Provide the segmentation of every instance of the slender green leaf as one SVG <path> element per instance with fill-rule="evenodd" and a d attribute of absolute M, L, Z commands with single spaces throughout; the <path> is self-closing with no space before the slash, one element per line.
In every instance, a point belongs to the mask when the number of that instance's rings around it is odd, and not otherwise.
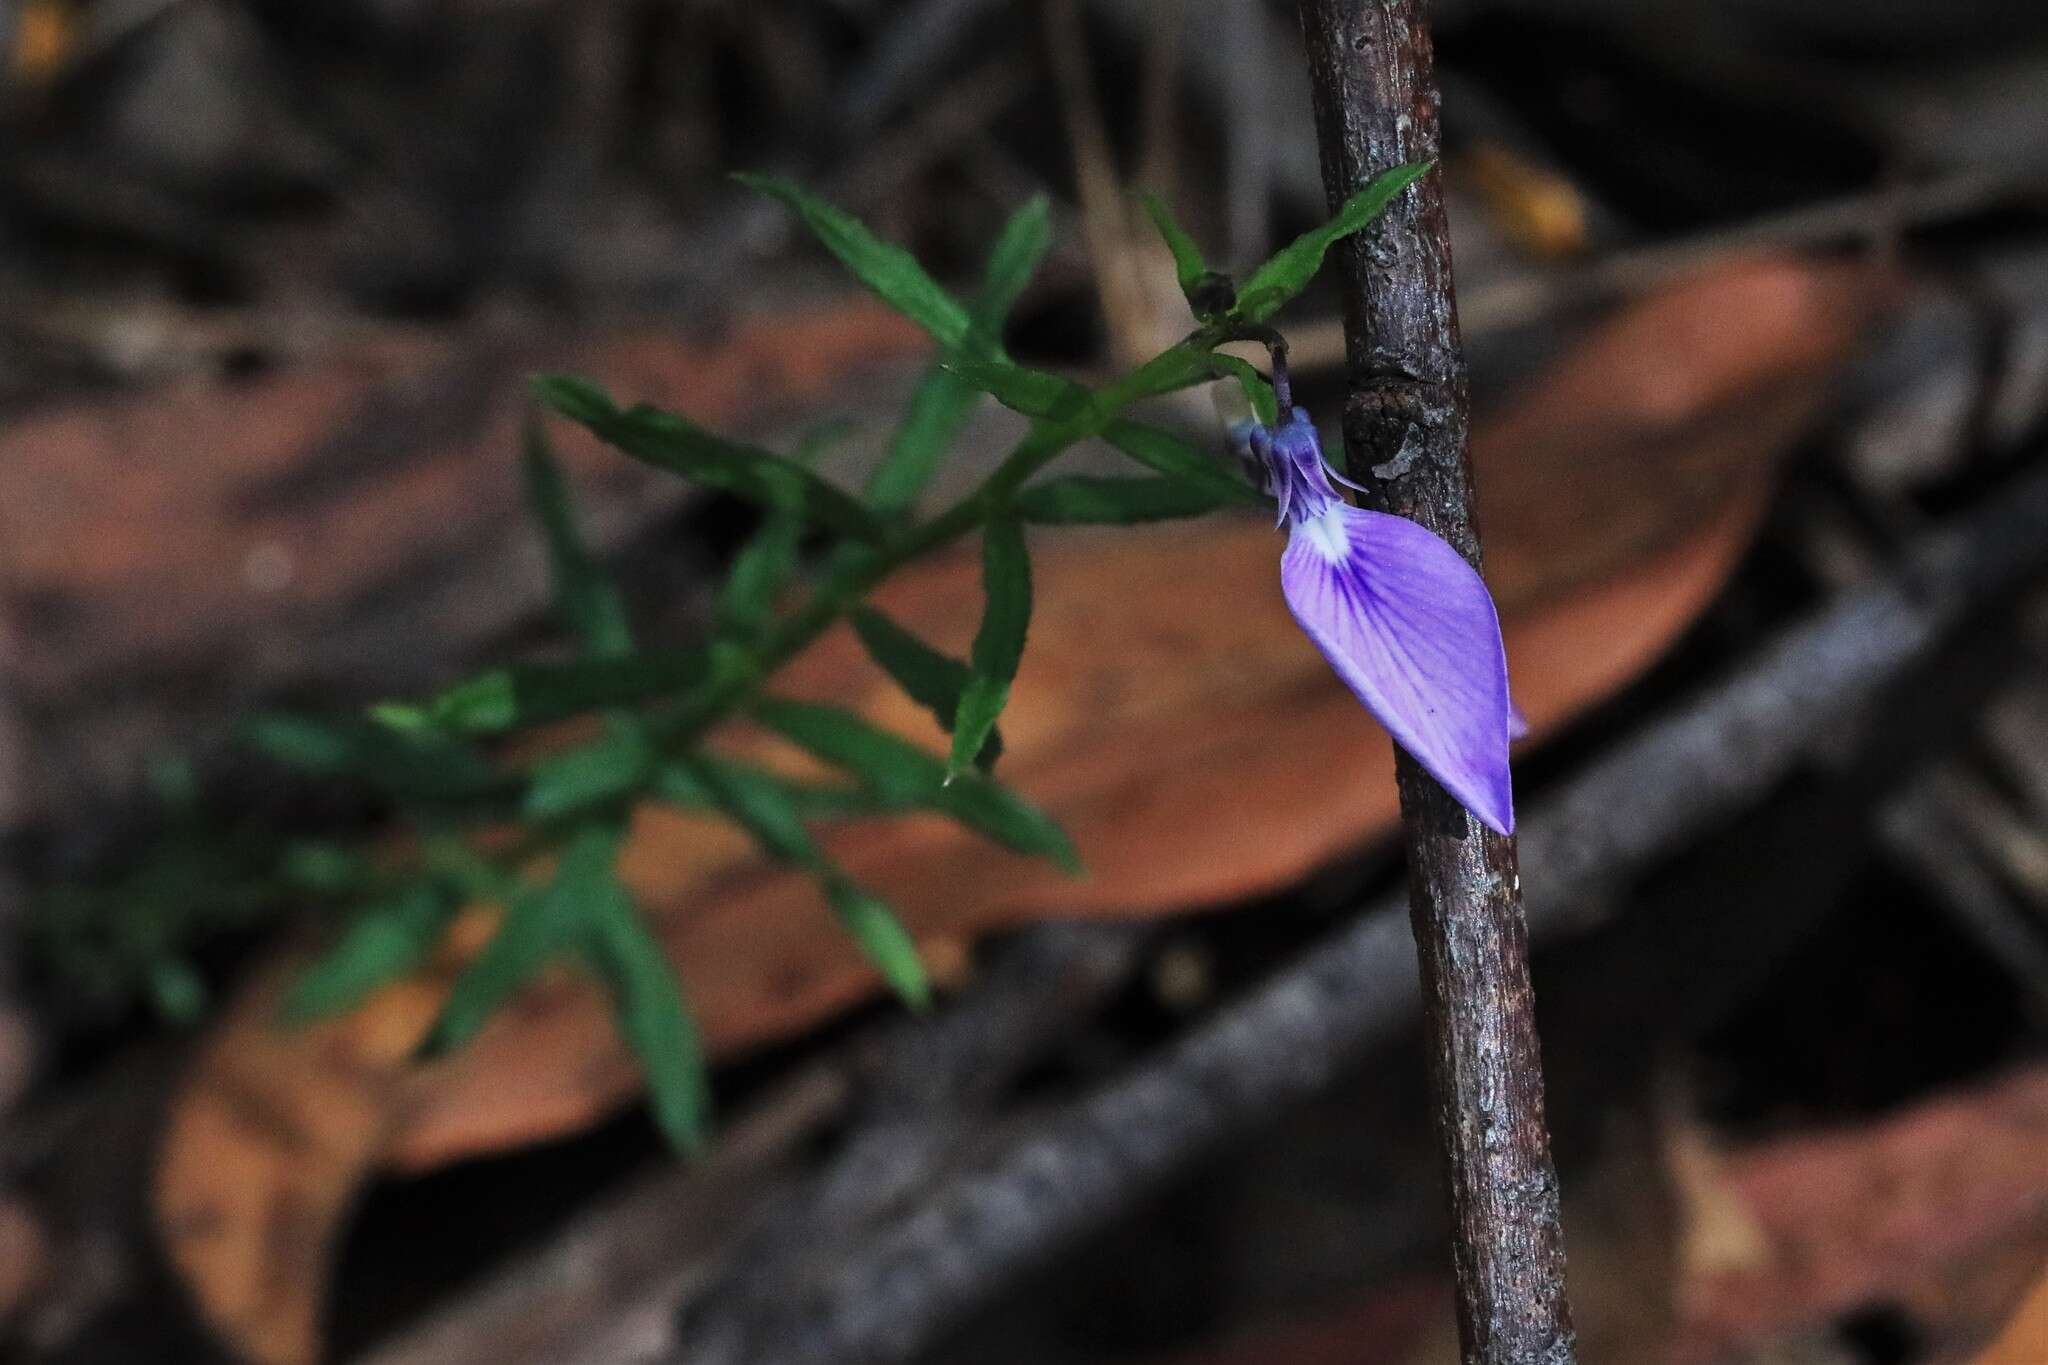
<path fill-rule="evenodd" d="M 764 724 L 821 759 L 849 772 L 890 804 L 939 810 L 999 843 L 1023 853 L 1050 858 L 1068 871 L 1079 871 L 1080 863 L 1065 835 L 1042 811 L 1003 785 L 971 772 L 948 781 L 947 765 L 924 749 L 878 728 L 852 712 L 829 706 L 772 699 L 757 703 L 754 714 Z"/>
<path fill-rule="evenodd" d="M 1258 422 L 1269 427 L 1276 426 L 1279 419 L 1276 396 L 1271 383 L 1248 362 L 1239 357 L 1223 353 L 1212 353 L 1210 360 L 1219 378 L 1227 376 L 1236 379 L 1242 389 L 1249 411 Z"/>
<path fill-rule="evenodd" d="M 722 759 L 727 768 L 745 768 L 756 781 L 775 782 L 805 820 L 830 820 L 890 813 L 908 808 L 906 804 L 888 802 L 866 787 L 798 781 L 753 766 Z M 680 761 L 659 765 L 649 777 L 648 792 L 658 800 L 689 810 L 722 811 L 720 796 L 705 780 L 700 769 Z"/>
<path fill-rule="evenodd" d="M 410 884 L 361 914 L 330 951 L 298 978 L 285 1003 L 285 1020 L 295 1024 L 351 1009 L 381 987 L 412 972 L 434 952 L 456 907 L 437 886 L 425 882 Z"/>
<path fill-rule="evenodd" d="M 1003 362 L 983 362 L 954 358 L 944 362 L 951 371 L 1020 413 L 1052 424 L 1073 424 L 1073 429 L 1059 431 L 1060 437 L 1086 435 L 1100 420 L 1100 433 L 1106 441 L 1156 471 L 1204 485 L 1220 498 L 1256 505 L 1267 501 L 1258 491 L 1222 470 L 1213 459 L 1164 429 L 1133 420 L 1106 416 L 1113 408 L 1081 385 L 1050 374 Z M 1179 346 L 1163 354 L 1171 359 L 1146 373 L 1141 387 L 1149 394 L 1215 379 L 1217 367 L 1229 372 L 1230 357 L 1221 357 Z M 1273 408 L 1270 386 L 1265 386 L 1265 407 Z"/>
<path fill-rule="evenodd" d="M 929 979 L 914 941 L 892 908 L 878 897 L 844 877 L 828 877 L 825 884 L 827 899 L 836 916 L 897 996 L 914 1009 L 928 1009 L 932 997 Z"/>
<path fill-rule="evenodd" d="M 865 495 L 870 506 L 884 515 L 896 515 L 911 507 L 922 493 L 972 408 L 976 390 L 938 365 L 928 370 L 914 390 L 894 439 L 870 477 Z"/>
<path fill-rule="evenodd" d="M 1270 500 L 1246 483 L 1225 471 L 1212 457 L 1172 433 L 1157 427 L 1126 419 L 1111 423 L 1103 432 L 1105 440 L 1147 468 L 1176 480 L 1202 487 L 1222 501 L 1232 501 L 1246 505 L 1267 505 Z"/>
<path fill-rule="evenodd" d="M 540 824 L 621 799 L 639 787 L 648 775 L 654 757 L 644 728 L 629 716 L 613 716 L 598 739 L 542 757 L 531 768 L 521 810 L 524 818 Z"/>
<path fill-rule="evenodd" d="M 822 855 L 806 827 L 802 810 L 784 783 L 762 771 L 701 755 L 678 759 L 673 766 L 688 772 L 725 812 L 774 857 L 801 867 L 815 869 L 822 865 Z"/>
<path fill-rule="evenodd" d="M 1177 280 L 1184 295 L 1191 297 L 1210 272 L 1199 247 L 1177 222 L 1170 209 L 1158 195 L 1147 193 L 1140 196 L 1141 202 L 1175 261 Z"/>
<path fill-rule="evenodd" d="M 853 614 L 853 626 L 870 656 L 913 700 L 931 712 L 941 729 L 951 735 L 961 696 L 973 674 L 967 664 L 937 650 L 878 611 L 864 607 Z M 1000 756 L 1002 745 L 1000 730 L 992 730 L 974 762 L 983 772 L 989 771 Z"/>
<path fill-rule="evenodd" d="M 252 746 L 281 765 L 316 777 L 356 779 L 388 792 L 427 799 L 461 800 L 484 796 L 503 785 L 503 779 L 489 760 L 467 743 L 429 730 L 402 732 L 366 720 L 314 718 L 284 713 L 265 713 L 245 720 L 240 733 Z"/>
<path fill-rule="evenodd" d="M 1013 514 L 997 514 L 983 528 L 984 615 L 971 649 L 972 676 L 961 693 L 955 711 L 949 772 L 956 774 L 968 768 L 985 747 L 1003 708 L 1023 653 L 1032 607 L 1030 564 L 1021 524 Z"/>
<path fill-rule="evenodd" d="M 771 512 L 733 561 L 719 599 L 717 613 L 718 627 L 727 637 L 743 641 L 756 639 L 772 620 L 777 597 L 789 583 L 797 568 L 804 525 L 799 519 L 787 513 Z"/>
<path fill-rule="evenodd" d="M 1029 284 L 1052 241 L 1049 199 L 1043 193 L 1031 197 L 1010 216 L 990 253 L 982 284 L 971 311 L 975 334 L 990 341 L 1000 335 L 1001 325 Z"/>
<path fill-rule="evenodd" d="M 1130 524 L 1199 516 L 1236 500 L 1221 496 L 1208 485 L 1169 478 L 1107 478 L 1072 476 L 1048 480 L 1024 489 L 1015 500 L 1016 511 L 1027 521 L 1048 524 Z"/>
<path fill-rule="evenodd" d="M 734 177 L 742 184 L 783 201 L 796 211 L 830 252 L 836 256 L 851 273 L 886 302 L 930 333 L 944 348 L 957 348 L 964 342 L 972 323 L 966 309 L 926 274 L 915 258 L 901 247 L 882 241 L 854 217 L 781 177 L 743 173 Z"/>
<path fill-rule="evenodd" d="M 804 822 L 804 812 L 786 782 L 747 767 L 700 754 L 678 762 L 736 823 L 746 829 L 770 856 L 818 874 L 833 910 L 894 990 L 911 1006 L 922 1008 L 929 1000 L 929 985 L 911 940 L 888 906 L 852 882 L 817 846 Z"/>
<path fill-rule="evenodd" d="M 578 530 L 572 498 L 537 414 L 528 416 L 521 459 L 529 501 L 543 529 L 558 608 L 566 625 L 578 635 L 591 655 L 616 658 L 632 652 L 632 635 L 624 601 L 617 588 L 588 550 Z"/>
<path fill-rule="evenodd" d="M 606 443 L 643 462 L 770 508 L 786 511 L 862 540 L 877 541 L 883 536 L 882 524 L 856 499 L 827 482 L 796 461 L 714 435 L 681 416 L 642 405 L 620 412 L 597 388 L 584 382 L 544 377 L 534 382 L 535 397 L 552 407 L 567 394 L 568 401 L 555 409 L 585 426 Z"/>
<path fill-rule="evenodd" d="M 796 574 L 805 527 L 801 518 L 783 511 L 771 511 L 737 554 L 729 570 L 717 611 L 719 629 L 729 638 L 747 642 L 757 637 L 772 620 L 777 597 Z M 851 434 L 852 424 L 842 421 L 825 424 L 802 437 L 791 459 L 809 468 L 824 450 Z"/>
<path fill-rule="evenodd" d="M 971 665 L 977 674 L 1007 681 L 1014 678 L 1022 657 L 1032 609 L 1032 591 L 1029 556 L 1021 524 L 1013 515 L 997 514 L 985 525 L 982 539 L 985 612 L 971 649 Z"/>
<path fill-rule="evenodd" d="M 1065 834 L 1049 816 L 1008 787 L 971 771 L 944 782 L 936 796 L 927 803 L 964 825 L 1016 851 L 1045 858 L 1072 875 L 1084 871 L 1080 858 Z"/>
<path fill-rule="evenodd" d="M 953 355 L 941 362 L 946 370 L 977 390 L 988 393 L 1005 406 L 1030 417 L 1063 420 L 1077 416 L 1086 409 L 1092 396 L 1086 387 L 1047 372 L 1032 369 L 1009 361 Z"/>
<path fill-rule="evenodd" d="M 894 805 L 914 806 L 932 799 L 943 783 L 944 766 L 924 750 L 874 726 L 848 710 L 816 704 L 770 699 L 757 703 L 753 713 L 764 724 L 821 759 L 842 768 Z"/>
<path fill-rule="evenodd" d="M 685 1155 L 699 1152 L 707 1140 L 712 1106 L 709 1082 L 701 1041 L 670 962 L 621 887 L 614 879 L 583 942 L 588 961 L 611 995 L 617 1028 L 640 1064 L 648 1089 L 652 1117 L 672 1146 Z"/>
<path fill-rule="evenodd" d="M 1331 245 L 1371 224 L 1400 192 L 1428 171 L 1432 162 L 1403 164 L 1382 173 L 1349 197 L 1332 220 L 1296 239 L 1262 264 L 1243 284 L 1234 316 L 1238 321 L 1256 323 L 1265 321 L 1302 291 L 1317 273 Z"/>
<path fill-rule="evenodd" d="M 551 374 L 532 374 L 528 379 L 530 391 L 537 402 L 572 420 L 586 425 L 616 415 L 616 407 L 602 388 L 591 381 L 575 376 Z"/>
<path fill-rule="evenodd" d="M 1165 203 L 1157 195 L 1145 194 L 1141 201 L 1174 259 L 1177 282 L 1192 312 L 1206 320 L 1228 313 L 1235 303 L 1234 285 L 1227 275 L 1209 269 L 1198 246 L 1180 226 Z"/>
<path fill-rule="evenodd" d="M 871 476 L 865 493 L 868 504 L 886 516 L 899 513 L 916 502 L 971 409 L 975 388 L 935 365 L 916 388 L 896 437 Z M 1010 310 L 1028 283 L 1051 240 L 1048 203 L 1044 196 L 1035 196 L 1013 214 L 992 251 L 980 292 L 971 311 L 971 327 L 962 349 L 989 359 L 1002 358 L 997 340 Z"/>
<path fill-rule="evenodd" d="M 712 675 L 712 661 L 706 650 L 642 651 L 623 658 L 515 665 L 491 670 L 448 689 L 421 706 L 388 703 L 375 712 L 384 723 L 411 734 L 433 732 L 435 728 L 459 734 L 494 734 L 612 706 L 624 706 L 666 696 L 699 685 Z"/>
<path fill-rule="evenodd" d="M 1010 680 L 977 673 L 970 678 L 956 711 L 948 768 L 949 777 L 965 771 L 974 763 L 974 756 L 984 750 L 1008 701 L 1010 690 Z"/>
<path fill-rule="evenodd" d="M 578 831 L 568 843 L 552 878 L 543 887 L 524 886 L 508 898 L 498 930 L 457 980 L 421 1050 L 425 1056 L 441 1055 L 469 1041 L 507 999 L 536 975 L 549 958 L 572 943 L 607 910 L 611 900 L 625 898 L 613 867 L 623 830 L 609 823 L 593 823 Z"/>
<path fill-rule="evenodd" d="M 1163 351 L 1106 391 L 1114 400 L 1113 406 L 1120 407 L 1133 401 L 1177 391 L 1210 381 L 1214 377 L 1209 362 L 1215 333 L 1201 332 Z"/>

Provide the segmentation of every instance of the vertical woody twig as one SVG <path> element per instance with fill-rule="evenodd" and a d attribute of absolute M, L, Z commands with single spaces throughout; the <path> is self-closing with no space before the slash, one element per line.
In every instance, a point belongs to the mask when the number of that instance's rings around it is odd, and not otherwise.
<path fill-rule="evenodd" d="M 1466 1365 L 1568 1365 L 1575 1355 L 1565 1290 L 1557 1188 L 1543 1113 L 1543 1083 L 1532 1006 L 1516 843 L 1483 827 L 1405 754 L 1398 754 L 1398 777 L 1410 872 L 1411 919 L 1419 957 L 1437 1128 L 1448 1166 L 1461 1338 Z M 1395 200 L 1379 221 L 1340 248 L 1349 382 L 1343 429 L 1349 470 L 1386 508 L 1429 527 L 1478 567 L 1481 559 L 1467 459 L 1468 395 L 1452 285 L 1449 235 L 1439 173 L 1432 172 Z M 1379 171 L 1439 157 L 1439 96 L 1422 0 L 1300 0 L 1325 185 L 1332 209 Z"/>

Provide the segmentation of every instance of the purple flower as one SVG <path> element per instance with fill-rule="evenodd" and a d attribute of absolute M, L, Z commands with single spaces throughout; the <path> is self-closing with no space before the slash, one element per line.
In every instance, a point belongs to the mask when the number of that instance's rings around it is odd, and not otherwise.
<path fill-rule="evenodd" d="M 1276 430 L 1248 422 L 1232 427 L 1232 445 L 1256 483 L 1275 497 L 1290 539 L 1282 561 L 1282 590 L 1298 622 L 1350 688 L 1404 749 L 1487 826 L 1506 835 L 1514 830 L 1508 747 L 1518 717 L 1509 702 L 1504 652 L 1495 607 L 1480 575 L 1443 539 L 1407 519 L 1353 507 L 1334 493 L 1313 424 L 1302 409 L 1295 408 Z"/>

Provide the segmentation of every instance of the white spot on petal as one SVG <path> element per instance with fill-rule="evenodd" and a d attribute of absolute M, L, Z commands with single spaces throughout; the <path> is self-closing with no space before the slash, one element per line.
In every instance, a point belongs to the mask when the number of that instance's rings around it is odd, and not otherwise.
<path fill-rule="evenodd" d="M 1350 552 L 1349 529 L 1344 518 L 1344 504 L 1333 501 L 1320 514 L 1300 522 L 1295 531 L 1320 557 L 1332 564 L 1342 562 Z"/>

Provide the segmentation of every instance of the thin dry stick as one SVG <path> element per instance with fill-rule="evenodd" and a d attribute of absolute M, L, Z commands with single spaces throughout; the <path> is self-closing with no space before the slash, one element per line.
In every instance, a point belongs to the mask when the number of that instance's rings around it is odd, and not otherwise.
<path fill-rule="evenodd" d="M 1516 841 L 1483 828 L 1404 752 L 1397 765 L 1437 1128 L 1448 1166 L 1461 1343 L 1467 1365 L 1565 1365 L 1574 1358 L 1574 1336 L 1564 1289 L 1558 1189 L 1544 1120 L 1541 1060 L 1534 1019 Z M 1372 487 L 1384 506 L 1437 532 L 1478 568 L 1480 557 L 1467 454 L 1469 406 L 1451 275 L 1450 240 L 1438 173 L 1431 172 L 1393 203 L 1377 224 L 1345 243 L 1340 254 L 1349 384 L 1344 420 L 1347 459 L 1353 476 Z M 1439 156 L 1438 103 L 1431 42 L 1420 0 L 1300 0 L 1324 179 L 1332 211 L 1378 172 Z"/>

